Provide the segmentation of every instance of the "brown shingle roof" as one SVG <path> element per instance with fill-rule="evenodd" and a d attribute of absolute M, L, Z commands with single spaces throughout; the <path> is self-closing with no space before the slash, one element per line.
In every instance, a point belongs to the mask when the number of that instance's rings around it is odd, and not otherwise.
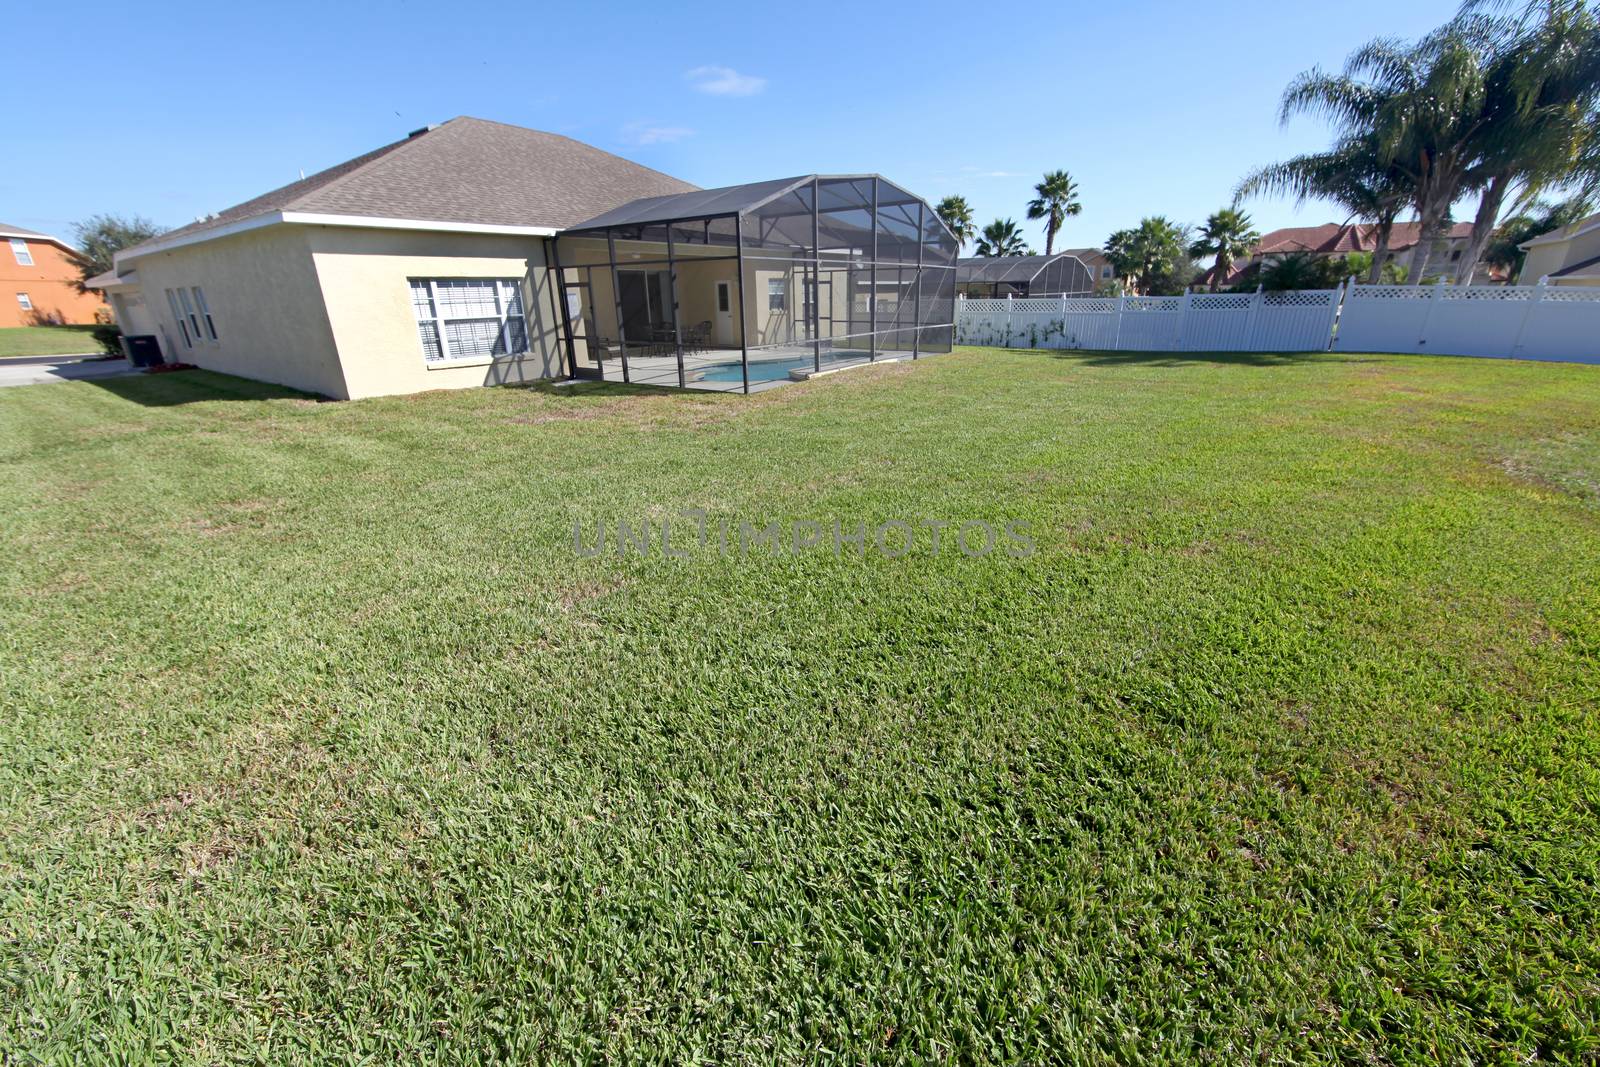
<path fill-rule="evenodd" d="M 160 236 L 162 242 L 277 211 L 287 211 L 494 225 L 567 227 L 634 199 L 692 191 L 695 186 L 564 136 L 470 117 L 458 117 Z"/>

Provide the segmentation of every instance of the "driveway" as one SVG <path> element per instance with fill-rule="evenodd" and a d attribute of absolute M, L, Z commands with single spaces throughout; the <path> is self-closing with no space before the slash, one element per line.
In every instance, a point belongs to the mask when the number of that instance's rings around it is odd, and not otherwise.
<path fill-rule="evenodd" d="M 96 379 L 121 376 L 137 372 L 125 359 L 110 361 L 88 361 L 80 357 L 31 357 L 0 360 L 0 387 L 35 384 L 48 382 Z"/>

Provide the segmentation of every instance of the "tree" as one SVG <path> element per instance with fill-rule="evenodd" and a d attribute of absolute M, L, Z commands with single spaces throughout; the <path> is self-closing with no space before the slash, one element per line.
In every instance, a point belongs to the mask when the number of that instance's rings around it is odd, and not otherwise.
<path fill-rule="evenodd" d="M 85 283 L 97 275 L 111 270 L 114 265 L 114 256 L 117 252 L 162 234 L 165 230 L 149 220 L 139 216 L 124 217 L 111 214 L 96 214 L 73 226 L 78 252 L 75 258 L 81 276 L 75 283 L 80 291 L 88 292 Z"/>
<path fill-rule="evenodd" d="M 957 195 L 951 195 L 943 198 L 935 207 L 935 212 L 962 245 L 970 243 L 976 235 L 976 228 L 972 211 L 964 197 Z"/>
<path fill-rule="evenodd" d="M 1183 228 L 1161 216 L 1143 218 L 1137 228 L 1114 232 L 1107 240 L 1104 251 L 1109 262 L 1136 292 L 1145 295 L 1160 295 L 1182 292 L 1198 272 L 1189 253 L 1188 234 Z"/>
<path fill-rule="evenodd" d="M 1342 259 L 1315 255 L 1309 252 L 1293 252 L 1263 266 L 1259 276 L 1260 287 L 1268 291 L 1279 291 L 1309 289 L 1331 289 L 1338 285 L 1347 265 Z"/>
<path fill-rule="evenodd" d="M 1399 213 L 1413 200 L 1411 183 L 1401 169 L 1385 159 L 1372 138 L 1354 138 L 1342 142 L 1330 151 L 1302 155 L 1262 168 L 1245 178 L 1235 195 L 1241 197 L 1265 193 L 1292 193 L 1301 205 L 1311 198 L 1333 202 L 1347 211 L 1346 222 L 1355 218 L 1372 225 L 1373 253 L 1367 275 L 1368 284 L 1377 284 L 1388 252 L 1393 226 Z"/>
<path fill-rule="evenodd" d="M 1301 113 L 1320 114 L 1333 120 L 1344 142 L 1371 143 L 1381 163 L 1394 166 L 1408 182 L 1420 229 L 1410 268 L 1413 285 L 1421 280 L 1432 248 L 1445 231 L 1450 208 L 1468 188 L 1470 170 L 1475 158 L 1486 89 L 1486 62 L 1493 45 L 1482 21 L 1457 21 L 1431 33 L 1416 45 L 1383 38 L 1361 47 L 1348 59 L 1342 74 L 1332 75 L 1315 69 L 1292 81 L 1283 98 L 1280 117 L 1286 122 Z"/>
<path fill-rule="evenodd" d="M 1394 168 L 1409 187 L 1421 230 L 1408 272 L 1412 285 L 1425 280 L 1430 256 L 1448 224 L 1451 206 L 1467 194 L 1481 193 L 1467 251 L 1454 265 L 1457 280 L 1469 280 L 1508 202 L 1516 210 L 1550 187 L 1600 190 L 1600 15 L 1592 0 L 1469 0 L 1457 18 L 1413 45 L 1382 38 L 1354 52 L 1338 76 L 1314 70 L 1296 79 L 1284 94 L 1282 118 L 1308 112 L 1332 118 L 1342 143 L 1370 144 L 1381 164 Z M 1504 18 L 1482 13 L 1485 9 L 1520 7 L 1520 14 Z"/>
<path fill-rule="evenodd" d="M 1510 280 L 1518 280 L 1526 254 L 1519 246 L 1530 239 L 1571 224 L 1587 216 L 1592 209 L 1592 202 L 1581 193 L 1555 204 L 1536 200 L 1523 211 L 1503 221 L 1497 228 L 1484 250 L 1482 260 L 1493 266 L 1502 269 Z"/>
<path fill-rule="evenodd" d="M 1469 281 L 1483 253 L 1494 237 L 1502 207 L 1510 200 L 1514 214 L 1521 213 L 1547 188 L 1566 186 L 1588 195 L 1600 190 L 1600 13 L 1584 0 L 1542 0 L 1527 5 L 1521 17 L 1502 19 L 1460 17 L 1485 27 L 1483 32 L 1494 41 L 1476 145 L 1477 155 L 1465 184 L 1482 192 L 1467 249 L 1457 262 L 1456 281 Z M 1483 5 L 1467 4 L 1468 12 Z"/>
<path fill-rule="evenodd" d="M 1029 254 L 1029 250 L 1015 221 L 1010 219 L 997 219 L 984 228 L 977 242 L 977 255 L 989 257 L 1016 256 Z"/>
<path fill-rule="evenodd" d="M 1036 197 L 1027 204 L 1027 217 L 1032 220 L 1045 219 L 1045 255 L 1053 255 L 1053 241 L 1067 217 L 1080 215 L 1082 208 L 1078 195 L 1078 187 L 1066 170 L 1057 170 L 1045 174 L 1042 181 L 1035 186 Z"/>
<path fill-rule="evenodd" d="M 1234 261 L 1248 256 L 1262 235 L 1252 227 L 1250 216 L 1232 207 L 1219 210 L 1209 216 L 1189 250 L 1191 257 L 1198 258 L 1215 256 L 1215 263 L 1210 286 L 1211 292 L 1216 292 L 1221 283 L 1230 272 Z"/>

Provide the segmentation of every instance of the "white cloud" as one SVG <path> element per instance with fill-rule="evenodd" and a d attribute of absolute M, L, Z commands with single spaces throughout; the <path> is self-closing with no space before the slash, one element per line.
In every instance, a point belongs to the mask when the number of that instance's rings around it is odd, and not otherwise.
<path fill-rule="evenodd" d="M 763 91 L 767 83 L 765 78 L 742 74 L 731 68 L 722 66 L 701 66 L 688 71 L 685 76 L 697 91 L 713 95 L 730 96 L 748 96 L 757 94 Z"/>
<path fill-rule="evenodd" d="M 983 178 L 1013 178 L 1027 176 L 1020 172 L 1013 172 L 1002 170 L 982 170 L 973 166 L 963 166 L 962 171 L 969 176 Z"/>
<path fill-rule="evenodd" d="M 631 144 L 644 145 L 676 142 L 690 136 L 696 131 L 686 127 L 653 125 L 641 122 L 633 122 L 625 125 L 621 131 L 621 136 Z"/>

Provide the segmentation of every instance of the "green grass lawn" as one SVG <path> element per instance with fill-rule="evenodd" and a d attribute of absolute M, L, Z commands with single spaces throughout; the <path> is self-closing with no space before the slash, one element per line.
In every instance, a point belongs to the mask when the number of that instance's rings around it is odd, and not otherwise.
<path fill-rule="evenodd" d="M 203 372 L 0 390 L 0 698 L 0 1046 L 7 1060 L 725 1062 L 1466 1062 L 1595 1061 L 1600 1031 L 1600 367 L 1427 357 L 1163 357 L 969 350 L 744 397 L 607 388 L 470 390 L 331 405 Z M 573 522 L 641 522 L 691 507 L 734 522 L 1023 521 L 1038 551 L 970 557 L 923 536 L 903 559 L 845 550 L 586 557 L 573 551 Z"/>
<path fill-rule="evenodd" d="M 92 325 L 65 325 L 0 328 L 0 359 L 15 357 L 99 353 L 101 346 L 91 337 Z"/>

